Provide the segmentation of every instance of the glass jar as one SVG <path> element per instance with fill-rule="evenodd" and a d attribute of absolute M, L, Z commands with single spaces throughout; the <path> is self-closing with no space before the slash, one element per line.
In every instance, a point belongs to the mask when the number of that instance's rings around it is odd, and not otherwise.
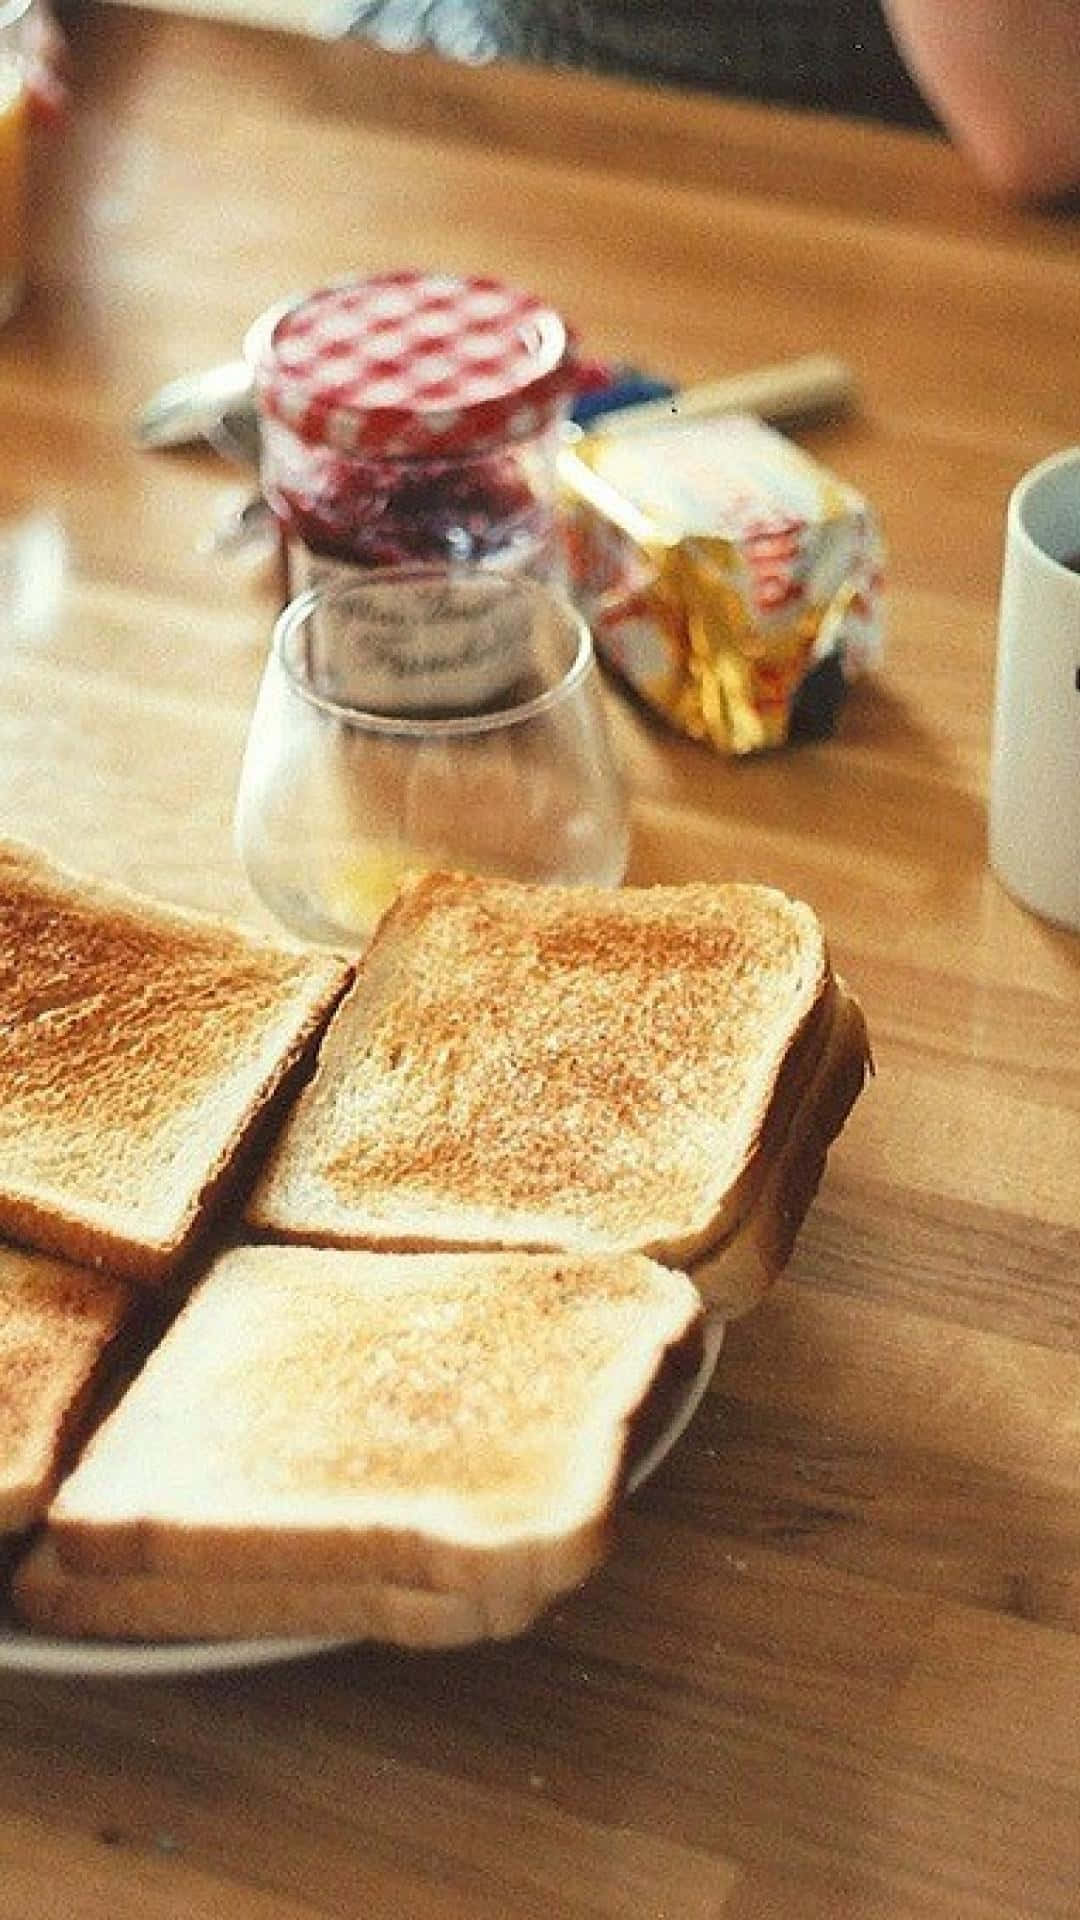
<path fill-rule="evenodd" d="M 337 944 L 368 936 L 406 877 L 437 867 L 509 877 L 535 884 L 618 886 L 630 847 L 627 797 L 608 731 L 589 627 L 567 600 L 529 577 L 466 568 L 374 571 L 300 595 L 279 616 L 250 727 L 236 804 L 235 841 L 249 878 L 263 902 L 300 937 Z M 486 681 L 483 705 L 464 697 L 463 674 Z M 513 678 L 491 677 L 492 644 L 514 667 Z M 465 659 L 462 639 L 481 641 Z"/>
<path fill-rule="evenodd" d="M 492 280 L 401 271 L 330 285 L 294 305 L 278 320 L 256 365 L 263 489 L 286 537 L 292 594 L 341 574 L 390 566 L 477 566 L 558 581 L 562 565 L 556 518 L 556 461 L 562 424 L 573 398 L 575 352 L 563 320 L 538 299 Z"/>

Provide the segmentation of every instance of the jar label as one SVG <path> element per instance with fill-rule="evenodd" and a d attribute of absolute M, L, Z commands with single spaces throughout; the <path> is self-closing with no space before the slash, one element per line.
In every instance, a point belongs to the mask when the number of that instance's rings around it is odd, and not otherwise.
<path fill-rule="evenodd" d="M 533 649 L 533 604 L 529 595 L 507 592 L 505 578 L 472 575 L 367 579 L 355 568 L 305 553 L 305 585 L 320 586 L 347 580 L 351 590 L 347 597 L 332 597 L 311 620 L 308 671 L 315 692 L 343 706 L 388 713 L 465 712 L 497 701 L 527 674 Z"/>

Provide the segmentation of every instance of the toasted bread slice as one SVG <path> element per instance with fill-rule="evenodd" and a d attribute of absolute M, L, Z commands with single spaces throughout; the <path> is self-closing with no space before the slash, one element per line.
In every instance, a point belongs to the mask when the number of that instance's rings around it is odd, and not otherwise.
<path fill-rule="evenodd" d="M 61 1488 L 49 1512 L 49 1530 L 68 1569 L 233 1579 L 391 1585 L 469 1597 L 491 1622 L 531 1619 L 551 1598 L 583 1580 L 610 1548 L 617 1500 L 638 1449 L 651 1443 L 699 1370 L 705 1336 L 699 1295 L 686 1278 L 637 1256 L 585 1259 L 507 1254 L 389 1255 L 261 1246 L 235 1249 L 219 1258 Z"/>
<path fill-rule="evenodd" d="M 193 913 L 156 904 L 116 887 L 76 876 L 28 848 L 4 842 L 0 846 L 0 1232 L 14 1240 L 144 1282 L 159 1283 L 174 1271 L 212 1215 L 275 1100 L 309 1062 L 321 1030 L 352 974 L 338 958 L 282 948 Z"/>
<path fill-rule="evenodd" d="M 37 1539 L 16 1568 L 12 1581 L 12 1599 L 17 1618 L 37 1632 L 68 1637 L 160 1642 L 319 1637 L 354 1642 L 375 1641 L 412 1649 L 445 1649 L 516 1635 L 532 1625 L 540 1606 L 539 1598 L 518 1592 L 504 1597 L 445 1592 L 384 1583 L 272 1577 L 227 1579 L 210 1573 L 133 1574 L 72 1571 L 62 1563 L 51 1534 Z"/>
<path fill-rule="evenodd" d="M 789 1261 L 800 1228 L 824 1174 L 827 1152 L 862 1089 L 871 1056 L 863 1010 L 838 980 L 830 988 L 830 1016 L 804 1090 L 749 1211 L 731 1234 L 722 1238 L 689 1263 L 691 1275 L 709 1306 L 730 1320 L 751 1309 Z"/>
<path fill-rule="evenodd" d="M 837 1021 L 840 1004 L 853 1005 L 833 977 L 823 930 L 810 908 L 772 889 L 748 885 L 666 887 L 610 892 L 536 888 L 437 874 L 411 887 L 385 918 L 323 1043 L 316 1073 L 287 1122 L 249 1204 L 248 1221 L 258 1233 L 317 1244 L 400 1248 L 483 1246 L 644 1252 L 665 1263 L 721 1271 L 713 1256 L 747 1228 L 780 1154 L 795 1153 L 799 1169 L 778 1194 L 785 1231 L 760 1225 L 751 1244 L 768 1253 L 748 1294 L 745 1278 L 732 1295 L 748 1305 L 782 1264 L 814 1188 L 801 1169 L 817 1165 L 861 1085 L 868 1058 L 862 1018 Z M 816 1087 L 821 1062 L 828 1062 L 829 1086 Z"/>
<path fill-rule="evenodd" d="M 44 1514 L 69 1451 L 78 1440 L 82 1424 L 122 1328 L 133 1315 L 132 1290 L 124 1283 L 43 1255 L 0 1246 L 0 1535 L 25 1531 Z"/>

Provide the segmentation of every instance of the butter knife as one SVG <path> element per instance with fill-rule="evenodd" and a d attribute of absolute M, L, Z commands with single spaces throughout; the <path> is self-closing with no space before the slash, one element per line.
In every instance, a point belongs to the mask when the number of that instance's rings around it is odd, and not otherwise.
<path fill-rule="evenodd" d="M 200 439 L 212 440 L 223 417 L 254 411 L 252 369 L 246 360 L 239 359 L 176 378 L 160 388 L 142 408 L 135 421 L 134 433 L 137 444 L 144 449 L 162 449 L 191 443 Z"/>

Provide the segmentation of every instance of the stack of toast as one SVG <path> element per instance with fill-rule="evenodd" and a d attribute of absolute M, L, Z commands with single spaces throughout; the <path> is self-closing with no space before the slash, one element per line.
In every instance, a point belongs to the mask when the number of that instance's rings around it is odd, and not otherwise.
<path fill-rule="evenodd" d="M 785 1264 L 835 1138 L 864 1081 L 869 1056 L 863 1015 L 832 969 L 822 928 L 809 908 L 763 886 L 550 890 L 441 873 L 406 888 L 359 960 L 285 947 L 64 871 L 28 847 L 0 845 L 0 1535 L 7 1536 L 15 1617 L 38 1632 L 144 1640 L 323 1636 L 441 1647 L 520 1632 L 610 1553 L 622 1495 L 701 1393 L 724 1320 L 753 1306 Z"/>

